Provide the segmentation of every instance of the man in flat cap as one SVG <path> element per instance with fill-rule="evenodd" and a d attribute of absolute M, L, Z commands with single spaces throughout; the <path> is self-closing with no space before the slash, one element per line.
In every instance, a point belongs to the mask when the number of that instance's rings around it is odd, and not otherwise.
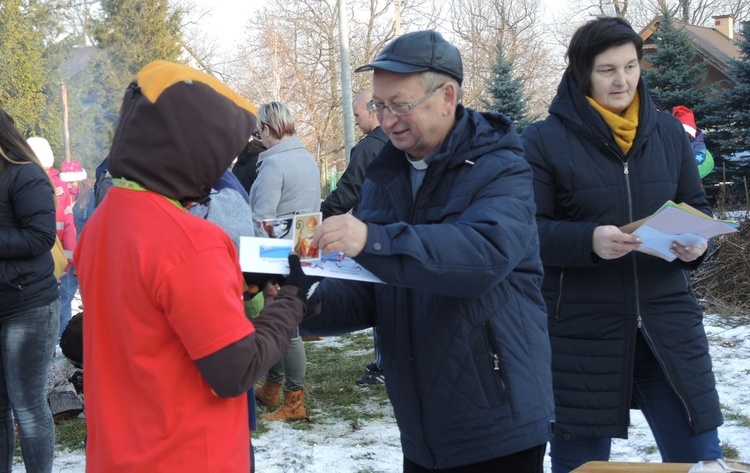
<path fill-rule="evenodd" d="M 216 225 L 185 211 L 192 203 L 204 201 L 256 127 L 256 107 L 211 76 L 184 65 L 155 60 L 141 70 L 125 94 L 108 161 L 115 185 L 85 226 L 74 257 L 86 312 L 83 327 L 87 434 L 86 472 L 210 472 L 247 473 L 250 469 L 250 445 L 246 391 L 282 356 L 306 311 L 306 294 L 313 280 L 303 275 L 297 256 L 289 256 L 291 273 L 278 295 L 252 323 L 246 318 L 242 299 L 243 281 L 235 248 L 229 236 Z"/>
<path fill-rule="evenodd" d="M 386 284 L 368 284 L 326 278 L 313 295 L 313 303 L 321 302 L 322 313 L 303 322 L 303 331 L 324 335 L 376 325 L 380 338 L 384 369 L 390 376 L 386 385 L 400 430 L 405 472 L 543 472 L 543 458 L 551 428 L 553 401 L 546 311 L 540 288 L 542 275 L 532 187 L 532 172 L 524 159 L 520 140 L 508 118 L 498 114 L 482 114 L 460 105 L 463 74 L 460 52 L 435 31 L 418 31 L 392 40 L 373 62 L 356 70 L 373 72 L 373 97 L 368 107 L 375 112 L 390 141 L 367 168 L 357 215 L 332 216 L 321 223 L 313 243 L 325 252 L 344 251 Z"/>

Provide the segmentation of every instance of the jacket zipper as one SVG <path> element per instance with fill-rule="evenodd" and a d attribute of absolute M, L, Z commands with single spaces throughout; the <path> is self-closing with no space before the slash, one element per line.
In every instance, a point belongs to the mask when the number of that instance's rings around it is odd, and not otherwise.
<path fill-rule="evenodd" d="M 667 369 L 665 364 L 655 348 L 644 326 L 640 310 L 639 288 L 637 272 L 637 264 L 636 260 L 633 256 L 631 259 L 633 264 L 635 291 L 635 306 L 637 322 L 637 326 L 641 331 L 654 356 L 660 365 L 670 386 L 683 406 L 688 417 L 688 421 L 692 425 L 693 423 L 691 414 L 685 401 L 677 389 Z M 607 148 L 621 160 L 623 164 L 628 206 L 628 221 L 633 221 L 633 209 L 632 196 L 629 179 L 629 172 L 628 161 L 621 158 L 606 144 Z"/>
<path fill-rule="evenodd" d="M 653 354 L 659 363 L 669 384 L 676 396 L 680 401 L 687 415 L 689 423 L 692 427 L 693 423 L 691 413 L 686 402 L 676 387 L 669 373 L 665 364 L 662 359 L 658 354 L 649 335 L 644 327 L 640 327 L 645 339 Z"/>
<path fill-rule="evenodd" d="M 559 316 L 563 291 L 563 285 L 565 268 L 563 266 L 561 269 L 560 277 L 559 275 L 558 295 L 556 303 L 555 320 L 559 320 Z"/>
<path fill-rule="evenodd" d="M 406 289 L 408 299 L 407 304 L 410 309 L 410 313 L 407 318 L 407 324 L 411 341 L 410 346 L 410 361 L 412 370 L 415 374 L 414 379 L 414 383 L 416 394 L 416 399 L 419 407 L 420 419 L 420 424 L 425 444 L 429 453 L 432 465 L 437 469 L 435 455 L 431 446 L 430 440 L 425 423 L 425 414 L 422 399 L 422 392 L 418 378 L 419 369 L 416 362 L 416 358 L 414 354 L 413 326 L 412 325 L 413 321 L 412 316 L 415 312 L 413 294 L 411 289 Z M 413 224 L 415 220 L 416 202 L 416 198 L 412 207 L 412 213 L 409 223 Z M 387 186 L 386 188 L 392 202 L 397 202 L 393 194 Z M 421 189 L 417 193 L 417 199 Z"/>
<path fill-rule="evenodd" d="M 507 392 L 508 394 L 507 386 L 505 380 L 498 348 L 494 342 L 494 337 L 492 336 L 492 332 L 488 322 L 483 322 L 482 327 L 488 346 L 491 366 L 498 389 L 501 395 L 501 401 L 504 405 L 508 400 Z"/>
<path fill-rule="evenodd" d="M 625 184 L 628 219 L 628 223 L 634 221 L 633 212 L 632 193 L 629 178 L 629 162 L 617 153 L 605 142 L 606 147 L 623 165 L 624 182 Z M 639 329 L 642 328 L 642 318 L 640 312 L 639 289 L 639 283 L 637 274 L 637 263 L 635 257 L 631 256 L 632 266 L 633 268 L 635 305 L 637 325 Z"/>

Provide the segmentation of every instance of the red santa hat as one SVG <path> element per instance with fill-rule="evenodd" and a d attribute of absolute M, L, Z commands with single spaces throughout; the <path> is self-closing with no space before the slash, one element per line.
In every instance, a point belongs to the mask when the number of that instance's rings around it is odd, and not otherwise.
<path fill-rule="evenodd" d="M 678 105 L 673 108 L 672 113 L 683 125 L 683 127 L 688 134 L 689 134 L 692 139 L 696 136 L 697 128 L 693 112 L 686 106 Z"/>
<path fill-rule="evenodd" d="M 61 165 L 60 179 L 65 182 L 81 181 L 87 179 L 87 174 L 78 161 L 73 160 L 71 161 L 64 161 Z"/>
<path fill-rule="evenodd" d="M 50 146 L 47 140 L 41 137 L 31 137 L 26 140 L 32 150 L 39 160 L 44 169 L 50 169 L 54 163 L 54 156 Z"/>

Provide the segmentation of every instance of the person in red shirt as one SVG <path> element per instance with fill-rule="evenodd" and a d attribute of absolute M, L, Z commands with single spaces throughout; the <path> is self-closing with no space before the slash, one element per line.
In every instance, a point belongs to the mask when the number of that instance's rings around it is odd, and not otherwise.
<path fill-rule="evenodd" d="M 297 256 L 289 255 L 291 273 L 276 299 L 252 322 L 246 319 L 242 297 L 243 283 L 236 250 L 229 236 L 214 224 L 189 214 L 184 208 L 203 200 L 244 146 L 256 124 L 256 108 L 213 77 L 184 65 L 155 61 L 142 69 L 127 89 L 109 157 L 109 169 L 116 183 L 88 222 L 79 239 L 75 259 L 86 316 L 83 324 L 87 435 L 86 468 L 88 473 L 149 472 L 206 472 L 247 473 L 250 469 L 250 446 L 246 392 L 284 352 L 306 311 L 306 293 L 314 280 L 303 275 Z"/>

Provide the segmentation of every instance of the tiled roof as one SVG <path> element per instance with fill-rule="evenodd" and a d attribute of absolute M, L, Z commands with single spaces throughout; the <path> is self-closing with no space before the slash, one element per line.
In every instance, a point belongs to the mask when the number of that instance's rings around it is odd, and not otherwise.
<path fill-rule="evenodd" d="M 734 33 L 734 39 L 730 39 L 712 27 L 690 25 L 675 21 L 675 26 L 683 29 L 691 39 L 694 46 L 699 55 L 728 77 L 730 73 L 731 59 L 740 59 L 740 50 L 737 43 L 743 41 L 744 37 L 738 33 Z M 645 41 L 648 40 L 659 25 L 659 18 L 657 17 L 648 24 L 639 34 Z"/>

